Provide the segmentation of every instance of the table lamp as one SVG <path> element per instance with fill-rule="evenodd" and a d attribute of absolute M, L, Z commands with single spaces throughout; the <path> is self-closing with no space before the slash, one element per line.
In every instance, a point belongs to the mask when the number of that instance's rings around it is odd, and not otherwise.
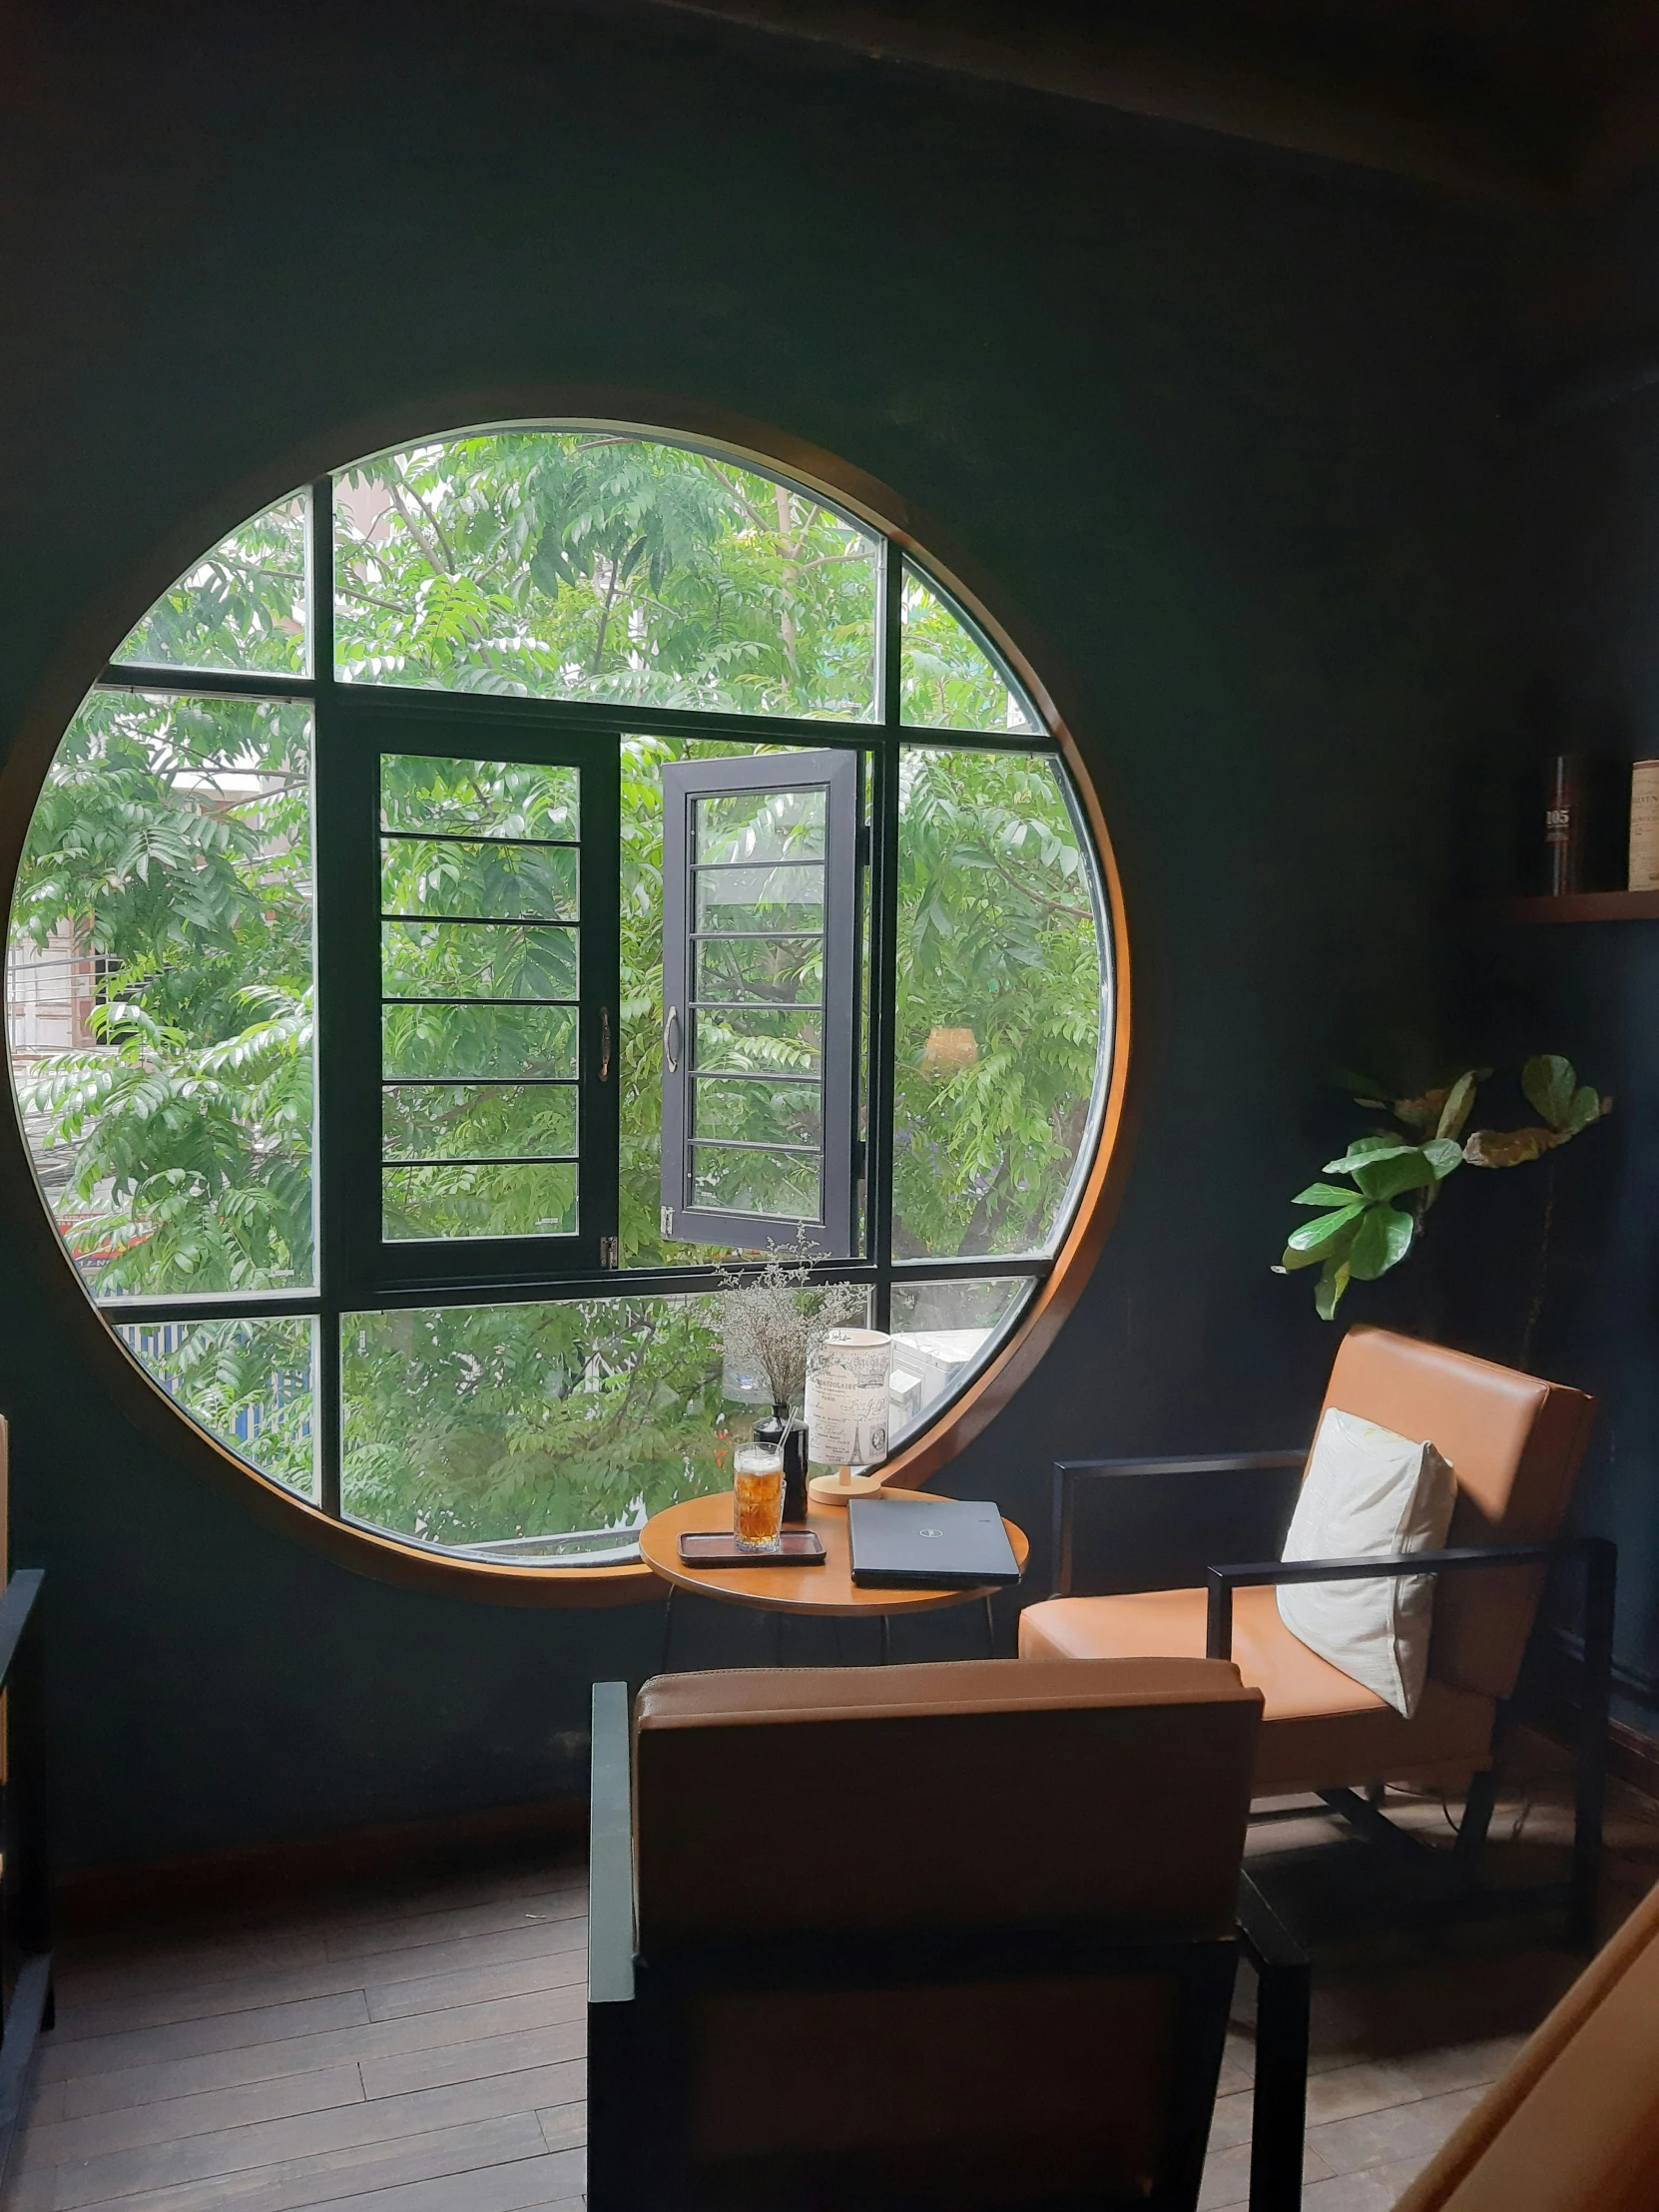
<path fill-rule="evenodd" d="M 879 1473 L 853 1473 L 854 1466 L 869 1466 L 886 1456 L 890 1415 L 891 1339 L 875 1330 L 846 1327 L 828 1330 L 815 1349 L 807 1376 L 805 1417 L 812 1460 L 837 1468 L 835 1474 L 816 1476 L 810 1483 L 810 1497 L 820 1505 L 844 1506 L 849 1498 L 877 1490 L 883 1481 Z"/>

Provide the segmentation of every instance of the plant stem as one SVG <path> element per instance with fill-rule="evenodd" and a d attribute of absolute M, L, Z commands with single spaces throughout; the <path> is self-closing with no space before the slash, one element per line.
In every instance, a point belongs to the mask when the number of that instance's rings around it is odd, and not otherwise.
<path fill-rule="evenodd" d="M 1545 1163 L 1545 1197 L 1537 1265 L 1532 1295 L 1522 1335 L 1518 1365 L 1524 1371 L 1528 1367 L 1533 1339 L 1543 1306 L 1545 1296 L 1555 1193 L 1556 1159 L 1552 1152 Z"/>

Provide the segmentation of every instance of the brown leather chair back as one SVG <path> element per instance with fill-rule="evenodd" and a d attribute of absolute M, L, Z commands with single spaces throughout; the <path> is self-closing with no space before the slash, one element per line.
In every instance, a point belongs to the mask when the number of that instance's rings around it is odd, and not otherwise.
<path fill-rule="evenodd" d="M 1534 2033 L 1512 2063 L 1398 2201 L 1396 2212 L 1641 2212 L 1659 2205 L 1659 1894 L 1657 1887 Z"/>
<path fill-rule="evenodd" d="M 982 1661 L 853 1669 L 751 1670 L 666 1676 L 645 1684 L 635 1706 L 637 1936 L 645 1952 L 746 1928 L 753 1934 L 1117 1921 L 1230 1931 L 1261 1697 L 1221 1662 L 1156 1660 L 1068 1662 Z"/>
<path fill-rule="evenodd" d="M 1545 1541 L 1559 1533 L 1593 1417 L 1594 1400 L 1583 1392 L 1433 1345 L 1375 1328 L 1355 1327 L 1344 1337 L 1324 1403 L 1378 1422 L 1413 1440 L 1429 1439 L 1452 1464 L 1459 1494 L 1447 1542 L 1453 1545 Z M 1430 1674 L 1455 1687 L 1502 1699 L 1513 1689 L 1543 1581 L 1540 1573 L 1527 1569 L 1443 1577 L 1436 1595 Z"/>
<path fill-rule="evenodd" d="M 684 2007 L 673 2071 L 695 2201 L 712 2207 L 928 2205 L 956 2209 L 1114 2192 L 1140 2202 L 1203 2137 L 1229 1986 L 1213 1939 L 1231 1935 L 1262 1699 L 1224 1662 L 1149 1660 L 749 1671 L 657 1678 L 638 1694 L 634 1746 L 637 1947 L 646 1973 L 739 1937 L 796 1937 L 811 1966 L 807 1986 L 709 1986 Z M 850 1944 L 956 1930 L 1037 1931 L 1057 1926 L 1139 1937 L 1192 1936 L 1185 1957 L 1211 1970 L 1199 2003 L 1168 1952 L 1082 1974 L 1034 1964 L 969 1978 L 918 1969 L 875 1987 L 840 1971 Z"/>

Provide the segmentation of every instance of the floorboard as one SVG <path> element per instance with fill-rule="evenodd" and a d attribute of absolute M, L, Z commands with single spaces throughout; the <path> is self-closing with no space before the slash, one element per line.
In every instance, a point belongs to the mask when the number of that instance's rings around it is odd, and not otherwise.
<path fill-rule="evenodd" d="M 329 1896 L 86 1936 L 63 1951 L 57 2028 L 46 2038 L 5 2212 L 531 2212 L 584 2201 L 586 1881 L 571 1854 L 435 1879 L 346 1886 Z M 1462 1937 L 1386 1941 L 1322 1964 L 1316 1980 L 1304 2212 L 1389 2212 L 1400 2190 L 1501 2069 L 1579 1967 L 1552 1928 L 1517 1923 Z M 1226 2212 L 1247 2202 L 1253 2053 L 1249 1977 L 1243 1975 L 1213 2123 L 1202 2212 Z M 1493 1827 L 1496 1878 L 1530 1879 L 1562 1853 L 1568 1829 L 1561 1777 L 1546 1772 L 1511 1794 Z M 1608 1922 L 1611 1927 L 1659 1874 L 1659 1812 L 1616 1791 L 1609 1818 Z M 1319 1810 L 1254 1832 L 1253 1856 L 1333 1844 L 1334 1825 Z M 1457 1809 L 1392 1793 L 1388 1810 L 1432 1840 L 1447 1841 Z"/>

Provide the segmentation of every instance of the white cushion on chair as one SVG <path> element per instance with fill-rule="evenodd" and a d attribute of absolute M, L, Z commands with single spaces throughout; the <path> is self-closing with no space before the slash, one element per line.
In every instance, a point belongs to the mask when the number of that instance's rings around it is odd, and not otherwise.
<path fill-rule="evenodd" d="M 1457 1494 L 1452 1467 L 1429 1440 L 1415 1442 L 1348 1411 L 1328 1407 L 1321 1421 L 1282 1557 L 1287 1561 L 1400 1554 L 1442 1547 Z M 1300 1641 L 1409 1718 L 1423 1693 L 1431 1629 L 1434 1579 L 1427 1575 L 1279 1586 L 1278 1605 L 1283 1623 Z"/>

